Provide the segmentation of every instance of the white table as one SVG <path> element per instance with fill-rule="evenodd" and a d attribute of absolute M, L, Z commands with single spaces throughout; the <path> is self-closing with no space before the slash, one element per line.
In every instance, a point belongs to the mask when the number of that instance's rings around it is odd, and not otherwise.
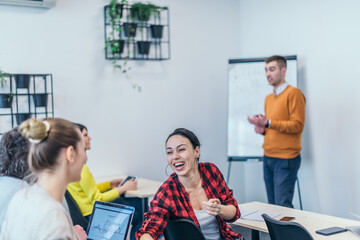
<path fill-rule="evenodd" d="M 354 234 L 349 231 L 328 236 L 325 236 L 315 233 L 316 230 L 337 226 L 337 227 L 360 226 L 360 221 L 351 220 L 342 218 L 336 217 L 300 210 L 259 202 L 248 202 L 250 203 L 239 204 L 240 212 L 242 209 L 247 210 L 257 210 L 262 212 L 275 213 L 280 213 L 280 215 L 274 218 L 278 220 L 285 216 L 290 216 L 295 217 L 294 221 L 300 224 L 306 228 L 310 233 L 315 240 L 359 240 L 360 238 Z M 236 221 L 232 224 L 241 226 L 247 228 L 252 229 L 252 239 L 259 239 L 259 231 L 268 232 L 265 222 L 246 220 L 241 218 Z"/>
<path fill-rule="evenodd" d="M 142 210 L 141 208 L 142 217 L 144 217 L 144 213 L 148 211 L 148 205 L 149 197 L 151 197 L 156 193 L 158 189 L 162 184 L 163 182 L 152 180 L 137 177 L 137 190 L 131 190 L 126 192 L 125 195 L 128 196 L 141 198 Z M 113 176 L 109 177 L 99 177 L 95 178 L 95 182 L 98 183 L 109 181 L 116 179 L 124 179 L 127 177 L 125 176 Z"/>

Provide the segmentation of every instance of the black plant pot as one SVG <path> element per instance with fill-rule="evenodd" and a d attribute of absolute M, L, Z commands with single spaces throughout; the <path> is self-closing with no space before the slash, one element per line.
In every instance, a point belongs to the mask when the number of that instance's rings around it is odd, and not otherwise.
<path fill-rule="evenodd" d="M 137 24 L 138 23 L 129 23 L 127 22 L 123 24 L 124 28 L 125 36 L 129 38 L 130 37 L 134 37 L 136 36 Z"/>
<path fill-rule="evenodd" d="M 24 121 L 30 118 L 31 116 L 31 114 L 29 113 L 20 113 L 16 114 L 16 120 L 18 125 L 19 125 Z"/>
<path fill-rule="evenodd" d="M 11 108 L 12 104 L 13 96 L 9 94 L 0 94 L 0 108 Z"/>
<path fill-rule="evenodd" d="M 165 26 L 161 25 L 150 25 L 151 32 L 152 38 L 159 39 L 163 38 L 162 37 L 163 31 L 163 27 Z"/>
<path fill-rule="evenodd" d="M 137 42 L 138 48 L 138 53 L 143 55 L 147 55 L 149 54 L 150 46 L 151 42 L 149 41 L 139 41 Z"/>
<path fill-rule="evenodd" d="M 110 17 L 114 19 L 119 15 L 120 17 L 121 18 L 123 14 L 123 9 L 124 5 L 122 4 L 116 4 L 115 7 L 115 9 L 112 9 L 113 6 L 112 5 L 108 5 L 109 15 Z"/>
<path fill-rule="evenodd" d="M 112 40 L 111 42 L 110 40 L 110 45 L 112 54 L 119 54 L 123 53 L 124 47 L 124 45 L 125 41 L 123 40 Z"/>
<path fill-rule="evenodd" d="M 44 93 L 40 93 L 42 94 L 35 94 L 33 95 L 34 99 L 35 108 L 36 107 L 45 107 L 47 106 L 48 98 L 48 94 Z"/>
<path fill-rule="evenodd" d="M 25 74 L 21 74 L 19 75 L 15 75 L 16 87 L 19 88 L 29 88 L 30 80 L 30 75 Z"/>

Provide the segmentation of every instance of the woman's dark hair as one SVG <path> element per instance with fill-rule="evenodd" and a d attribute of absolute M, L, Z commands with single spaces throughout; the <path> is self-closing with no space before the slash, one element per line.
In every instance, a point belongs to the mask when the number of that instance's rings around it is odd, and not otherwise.
<path fill-rule="evenodd" d="M 81 133 L 85 128 L 86 130 L 87 131 L 88 131 L 87 127 L 79 123 L 75 123 L 78 127 L 80 130 Z"/>
<path fill-rule="evenodd" d="M 82 138 L 78 128 L 75 124 L 66 120 L 58 118 L 49 118 L 43 121 L 35 119 L 30 119 L 22 123 L 19 128 L 22 135 L 29 139 L 30 142 L 33 142 L 30 149 L 29 160 L 29 167 L 30 171 L 36 174 L 44 170 L 54 170 L 59 163 L 57 161 L 57 157 L 61 150 L 70 146 L 71 146 L 76 150 L 78 141 L 80 142 Z"/>
<path fill-rule="evenodd" d="M 22 179 L 30 173 L 27 161 L 29 150 L 29 143 L 27 139 L 21 135 L 17 128 L 15 128 L 3 134 L 0 144 L 0 175 L 13 177 L 15 178 Z"/>
<path fill-rule="evenodd" d="M 165 145 L 168 142 L 169 138 L 173 136 L 178 135 L 182 136 L 188 139 L 192 145 L 194 150 L 196 147 L 200 147 L 200 142 L 195 134 L 191 131 L 184 128 L 176 128 L 173 133 L 170 134 L 166 140 Z M 199 161 L 199 157 L 197 160 Z"/>

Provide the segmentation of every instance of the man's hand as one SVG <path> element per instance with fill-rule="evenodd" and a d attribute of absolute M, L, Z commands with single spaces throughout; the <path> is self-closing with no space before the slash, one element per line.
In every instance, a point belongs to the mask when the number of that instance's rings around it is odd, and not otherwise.
<path fill-rule="evenodd" d="M 258 115 L 253 115 L 252 117 L 248 116 L 248 119 L 249 123 L 250 123 L 256 126 L 260 127 L 265 128 L 265 126 L 268 120 L 265 116 L 261 114 L 256 114 Z"/>
<path fill-rule="evenodd" d="M 254 127 L 256 133 L 260 134 L 264 134 L 265 132 L 265 127 L 260 127 L 256 125 Z"/>

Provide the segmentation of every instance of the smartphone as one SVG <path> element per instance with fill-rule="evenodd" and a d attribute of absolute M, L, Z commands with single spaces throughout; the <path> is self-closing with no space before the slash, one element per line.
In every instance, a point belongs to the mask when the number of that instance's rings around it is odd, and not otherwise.
<path fill-rule="evenodd" d="M 292 217 L 286 216 L 282 218 L 278 221 L 291 221 L 295 219 L 295 217 Z"/>
<path fill-rule="evenodd" d="M 347 229 L 339 227 L 329 227 L 331 228 L 327 228 L 319 230 L 316 231 L 317 234 L 326 235 L 330 235 L 338 233 L 345 232 L 347 231 Z"/>
<path fill-rule="evenodd" d="M 134 176 L 128 176 L 118 185 L 121 186 L 127 181 L 132 179 L 136 180 L 136 177 Z"/>

